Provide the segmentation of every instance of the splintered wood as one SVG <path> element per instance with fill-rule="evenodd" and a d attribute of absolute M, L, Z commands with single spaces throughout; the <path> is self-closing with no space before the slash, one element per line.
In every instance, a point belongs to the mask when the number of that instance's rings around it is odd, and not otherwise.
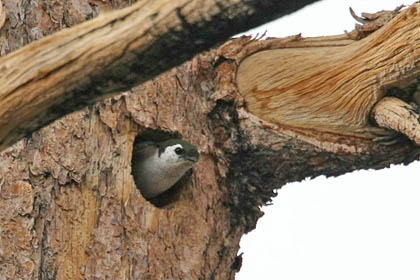
<path fill-rule="evenodd" d="M 391 19 L 395 17 L 404 6 L 402 5 L 396 8 L 392 11 L 384 10 L 374 13 L 361 13 L 361 17 L 356 15 L 352 8 L 349 8 L 351 14 L 354 19 L 360 23 L 355 25 L 355 29 L 347 34 L 350 38 L 359 40 L 367 36 L 380 28 L 390 21 Z"/>
<path fill-rule="evenodd" d="M 398 14 L 399 8 L 393 11 L 364 15 L 373 20 L 379 20 L 382 25 L 385 17 L 389 22 L 364 39 L 355 41 L 346 35 L 314 38 L 302 38 L 298 36 L 293 39 L 268 39 L 264 41 L 253 40 L 249 37 L 238 39 L 243 41 L 248 39 L 248 43 L 240 42 L 241 52 L 230 51 L 240 63 L 237 75 L 237 82 L 239 90 L 244 99 L 249 112 L 264 120 L 281 126 L 303 128 L 306 133 L 313 131 L 373 139 L 387 135 L 387 129 L 382 129 L 371 123 L 371 112 L 376 103 L 387 95 L 386 90 L 392 87 L 404 87 L 415 82 L 420 73 L 420 40 L 416 39 L 420 35 L 419 14 L 420 5 L 416 4 Z M 406 134 L 406 129 L 396 129 L 402 126 L 393 124 L 392 128 Z M 389 129 L 390 125 L 380 121 L 379 126 Z M 380 111 L 390 103 L 383 103 L 376 111 Z M 408 137 L 418 143 L 414 136 Z"/>
<path fill-rule="evenodd" d="M 379 126 L 395 130 L 407 136 L 407 137 L 418 145 L 420 145 L 420 124 L 419 122 L 420 118 L 418 112 L 414 106 L 404 102 L 400 99 L 393 97 L 385 97 L 376 104 L 372 111 L 373 118 Z"/>

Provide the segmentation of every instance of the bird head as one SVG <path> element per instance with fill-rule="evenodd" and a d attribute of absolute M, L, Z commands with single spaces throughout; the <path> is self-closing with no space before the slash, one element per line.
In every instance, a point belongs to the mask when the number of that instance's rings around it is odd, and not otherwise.
<path fill-rule="evenodd" d="M 159 151 L 158 155 L 161 159 L 166 161 L 168 163 L 176 165 L 189 165 L 191 166 L 199 160 L 199 152 L 197 148 L 192 144 L 184 140 L 180 139 L 170 139 L 165 141 L 164 141 L 157 144 Z"/>

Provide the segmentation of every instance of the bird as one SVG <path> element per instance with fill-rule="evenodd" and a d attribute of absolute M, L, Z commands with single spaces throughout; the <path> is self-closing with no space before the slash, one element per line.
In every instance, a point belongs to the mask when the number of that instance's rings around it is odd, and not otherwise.
<path fill-rule="evenodd" d="M 149 200 L 158 196 L 175 185 L 186 172 L 193 167 L 195 163 L 199 160 L 199 151 L 196 146 L 184 140 L 172 138 L 161 142 L 150 141 L 134 142 L 132 161 L 132 174 L 137 187 L 145 199 Z"/>

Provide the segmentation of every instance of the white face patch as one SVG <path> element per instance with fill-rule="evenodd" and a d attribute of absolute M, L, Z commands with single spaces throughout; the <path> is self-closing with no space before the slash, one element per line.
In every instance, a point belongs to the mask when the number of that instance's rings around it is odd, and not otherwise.
<path fill-rule="evenodd" d="M 136 179 L 139 183 L 141 191 L 145 198 L 151 198 L 156 196 L 173 186 L 193 165 L 192 161 L 184 159 L 182 155 L 185 153 L 179 150 L 177 155 L 177 149 L 184 149 L 181 144 L 175 144 L 171 146 L 167 146 L 159 155 L 159 151 L 157 148 L 154 154 L 146 160 L 141 161 L 137 167 L 137 172 L 135 172 Z"/>
<path fill-rule="evenodd" d="M 180 157 L 181 156 L 177 154 L 176 151 L 178 148 L 183 149 L 183 147 L 181 144 L 177 144 L 175 145 L 166 147 L 164 151 L 160 154 L 160 161 L 165 162 L 169 164 L 173 164 L 178 162 L 183 161 Z"/>

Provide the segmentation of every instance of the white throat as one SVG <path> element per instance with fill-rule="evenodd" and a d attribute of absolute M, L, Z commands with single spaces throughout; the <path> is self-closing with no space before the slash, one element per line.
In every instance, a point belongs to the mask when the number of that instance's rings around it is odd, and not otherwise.
<path fill-rule="evenodd" d="M 159 155 L 159 151 L 157 148 L 153 155 L 139 165 L 138 178 L 142 185 L 142 195 L 146 198 L 150 198 L 156 196 L 165 191 L 174 185 L 185 173 L 189 169 L 193 166 L 193 163 L 180 157 L 175 151 L 178 148 L 182 148 L 183 145 L 177 144 L 172 146 L 166 147 L 164 151 Z"/>

